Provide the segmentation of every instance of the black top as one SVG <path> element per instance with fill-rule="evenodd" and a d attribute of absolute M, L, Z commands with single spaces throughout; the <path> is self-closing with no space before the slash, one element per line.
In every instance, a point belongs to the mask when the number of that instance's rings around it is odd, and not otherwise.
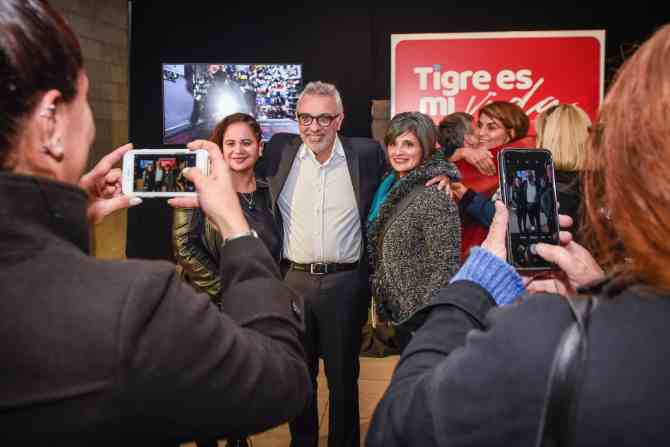
<path fill-rule="evenodd" d="M 173 240 L 176 260 L 183 268 L 185 278 L 199 291 L 205 291 L 216 301 L 219 296 L 222 285 L 230 279 L 219 276 L 219 263 L 223 241 L 220 233 L 217 228 L 208 221 L 200 208 L 175 210 L 173 228 Z M 258 234 L 260 239 L 268 250 L 277 264 L 281 253 L 281 233 L 271 211 L 269 189 L 266 183 L 257 180 L 257 190 L 252 193 L 238 193 L 238 198 L 248 223 Z"/>
<path fill-rule="evenodd" d="M 258 185 L 257 189 L 252 193 L 238 193 L 238 195 L 243 212 L 251 228 L 255 230 L 270 252 L 275 260 L 279 260 L 281 248 L 281 236 L 277 225 L 271 211 L 270 198 L 268 188 L 264 186 Z"/>
<path fill-rule="evenodd" d="M 579 243 L 581 239 L 579 235 L 581 228 L 581 210 L 582 196 L 579 173 L 575 171 L 558 171 L 557 169 L 555 178 L 557 191 L 557 199 L 559 203 L 559 210 L 560 214 L 566 214 L 573 218 L 574 222 L 571 231 Z"/>
<path fill-rule="evenodd" d="M 86 255 L 90 232 L 86 216 L 88 197 L 80 188 L 35 177 L 0 173 L 0 313 L 3 317 L 0 323 L 0 445 L 61 445 L 74 446 L 143 445 L 178 445 L 196 437 L 216 439 L 263 431 L 297 417 L 309 400 L 311 384 L 300 339 L 303 328 L 300 298 L 282 281 L 279 269 L 261 242 L 250 237 L 233 240 L 222 249 L 219 274 L 228 278 L 222 289 L 224 316 L 176 275 L 174 265 L 163 261 L 102 261 Z"/>
<path fill-rule="evenodd" d="M 486 290 L 470 281 L 457 281 L 444 288 L 436 291 L 424 324 L 414 335 L 399 362 L 390 384 L 373 415 L 365 445 L 370 447 L 419 446 L 534 446 L 555 351 L 564 330 L 574 319 L 564 299 L 558 295 L 537 294 L 524 297 L 520 303 L 497 308 Z M 591 316 L 588 332 L 588 357 L 578 400 L 575 446 L 658 446 L 670 444 L 670 434 L 664 422 L 670 410 L 670 344 L 665 340 L 670 309 L 670 295 L 639 285 L 631 285 L 615 280 L 602 287 L 600 303 Z M 599 293 L 597 285 L 587 293 Z"/>

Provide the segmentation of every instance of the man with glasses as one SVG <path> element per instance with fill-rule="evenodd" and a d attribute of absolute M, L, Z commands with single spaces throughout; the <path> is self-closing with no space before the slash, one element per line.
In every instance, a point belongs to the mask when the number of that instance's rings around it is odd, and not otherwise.
<path fill-rule="evenodd" d="M 329 447 L 359 446 L 358 376 L 361 328 L 366 319 L 369 302 L 367 259 L 363 238 L 364 221 L 379 182 L 386 169 L 385 155 L 379 143 L 369 138 L 348 138 L 338 135 L 344 117 L 341 98 L 334 85 L 321 82 L 310 82 L 297 100 L 297 113 L 300 135 L 277 134 L 266 144 L 262 163 L 258 166 L 259 174 L 269 177 L 273 210 L 283 230 L 282 272 L 285 276 L 285 282 L 304 297 L 305 339 L 306 356 L 312 377 L 314 396 L 302 414 L 291 423 L 292 446 L 316 447 L 318 443 L 318 419 L 316 393 L 319 356 L 323 358 L 330 392 L 329 431 Z"/>
<path fill-rule="evenodd" d="M 359 415 L 358 384 L 361 329 L 366 320 L 370 299 L 367 252 L 363 232 L 373 197 L 387 168 L 385 152 L 377 141 L 369 138 L 348 138 L 338 134 L 344 118 L 341 96 L 334 85 L 318 81 L 307 84 L 298 100 L 296 113 L 300 135 L 278 133 L 265 145 L 264 154 L 257 165 L 257 174 L 269 178 L 273 212 L 283 231 L 282 270 L 285 282 L 304 298 L 305 337 L 303 341 L 313 386 L 313 396 L 303 413 L 291 422 L 292 447 L 318 447 L 317 381 L 319 357 L 323 358 L 329 389 L 329 447 L 359 446 Z M 447 176 L 438 176 L 428 181 L 427 186 L 440 182 L 438 189 L 445 189 Z"/>

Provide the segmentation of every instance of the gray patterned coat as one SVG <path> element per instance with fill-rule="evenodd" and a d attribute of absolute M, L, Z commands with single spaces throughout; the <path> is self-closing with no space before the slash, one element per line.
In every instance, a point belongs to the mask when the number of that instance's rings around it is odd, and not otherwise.
<path fill-rule="evenodd" d="M 446 286 L 459 267 L 461 233 L 458 206 L 445 192 L 437 190 L 436 186 L 426 187 L 412 199 L 411 203 L 394 219 L 385 233 L 382 246 L 378 246 L 380 233 L 393 214 L 393 210 L 416 186 L 425 184 L 427 180 L 437 175 L 447 175 L 453 180 L 459 180 L 460 174 L 454 164 L 438 155 L 428 160 L 401 179 L 400 184 L 390 192 L 381 207 L 378 218 L 368 225 L 368 247 L 372 269 L 371 285 L 380 318 L 399 324 L 405 322 L 430 300 L 430 295 L 433 290 Z"/>

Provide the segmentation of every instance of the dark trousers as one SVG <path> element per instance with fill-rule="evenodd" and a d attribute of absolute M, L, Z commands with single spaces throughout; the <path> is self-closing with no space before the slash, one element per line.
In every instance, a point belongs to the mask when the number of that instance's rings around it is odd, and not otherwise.
<path fill-rule="evenodd" d="M 516 209 L 517 217 L 517 221 L 520 233 L 521 232 L 526 232 L 526 226 L 527 228 L 526 222 L 527 208 L 525 202 L 523 206 L 519 205 L 518 204 Z"/>
<path fill-rule="evenodd" d="M 541 232 L 540 225 L 540 206 L 539 202 L 532 202 L 534 203 L 529 203 L 528 208 L 528 213 L 531 224 L 531 226 L 534 226 L 536 232 Z"/>
<path fill-rule="evenodd" d="M 284 265 L 281 272 L 285 274 L 285 282 L 304 299 L 305 333 L 304 344 L 308 366 L 311 374 L 313 390 L 313 397 L 301 414 L 290 423 L 291 447 L 318 447 L 317 377 L 319 356 L 323 358 L 329 390 L 329 424 L 328 447 L 357 447 L 359 443 L 359 407 L 358 392 L 359 356 L 361 341 L 361 328 L 367 311 L 366 298 L 361 296 L 361 275 L 357 270 L 340 272 L 321 276 L 314 276 L 305 272 L 289 270 Z"/>

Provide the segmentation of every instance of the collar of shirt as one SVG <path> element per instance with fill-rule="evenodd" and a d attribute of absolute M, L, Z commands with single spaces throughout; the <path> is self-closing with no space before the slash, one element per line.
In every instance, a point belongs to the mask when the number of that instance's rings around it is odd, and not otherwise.
<path fill-rule="evenodd" d="M 334 142 L 333 150 L 329 158 L 322 165 L 316 158 L 316 156 L 313 151 L 309 149 L 305 143 L 300 146 L 298 154 L 298 157 L 302 160 L 309 156 L 315 162 L 322 166 L 327 166 L 331 161 L 335 157 L 341 158 L 345 158 L 345 155 L 343 147 L 338 135 Z"/>

